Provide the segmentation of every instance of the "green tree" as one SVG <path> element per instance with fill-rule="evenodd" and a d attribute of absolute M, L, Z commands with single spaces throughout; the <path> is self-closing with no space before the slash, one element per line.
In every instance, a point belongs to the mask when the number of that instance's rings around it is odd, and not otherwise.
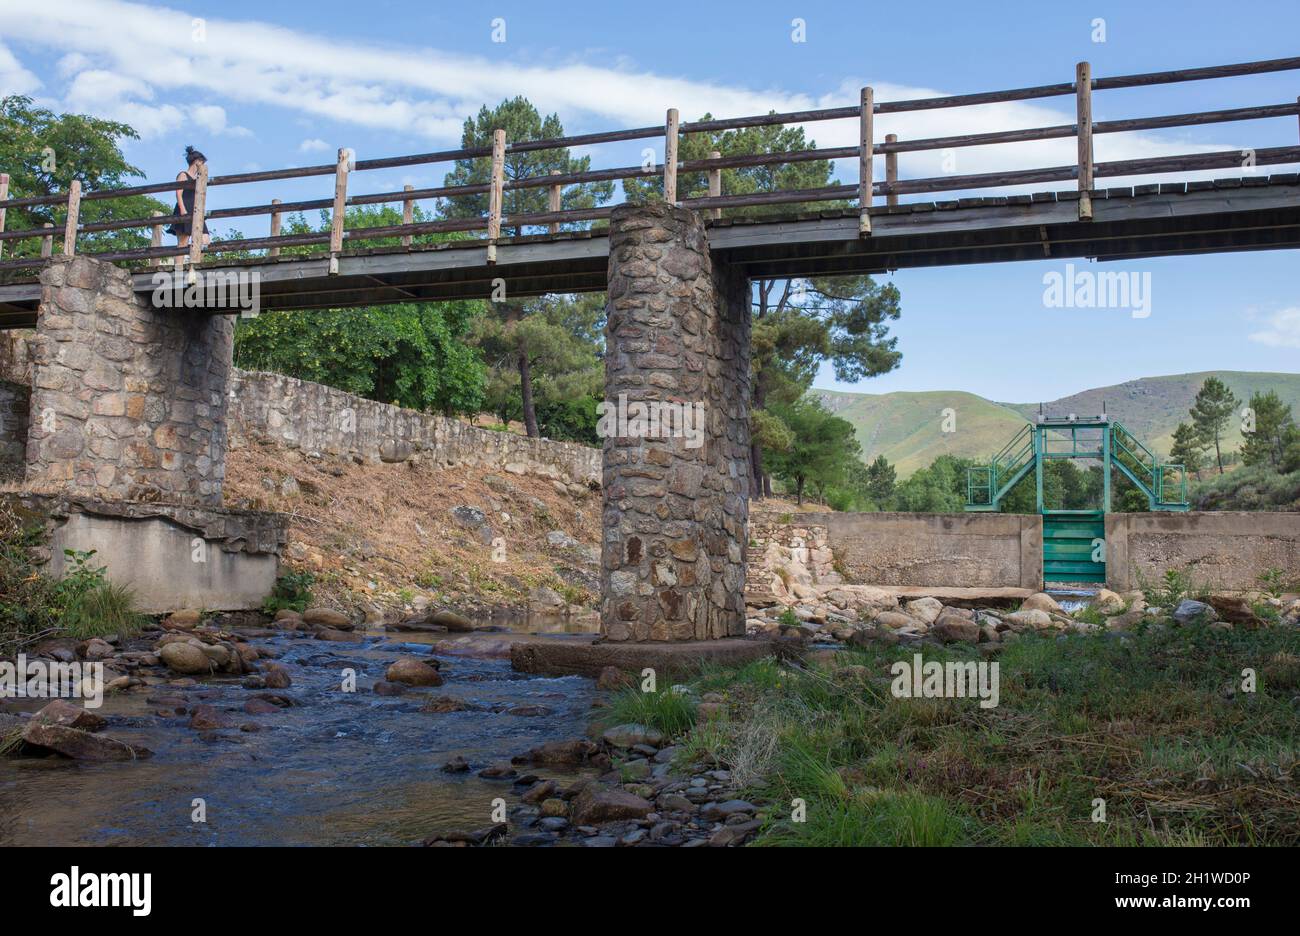
<path fill-rule="evenodd" d="M 786 451 L 772 454 L 772 469 L 778 478 L 793 486 L 798 503 L 802 504 L 805 491 L 810 484 L 814 489 L 821 490 L 844 479 L 850 466 L 859 459 L 860 449 L 851 423 L 830 413 L 818 399 L 806 397 L 775 408 L 774 412 L 791 431 L 793 439 Z"/>
<path fill-rule="evenodd" d="M 963 511 L 966 500 L 966 468 L 972 464 L 971 460 L 949 455 L 940 455 L 928 468 L 920 469 L 896 487 L 893 509 L 909 512 L 942 513 Z"/>
<path fill-rule="evenodd" d="M 866 482 L 868 495 L 875 504 L 882 508 L 891 501 L 896 487 L 896 470 L 882 454 L 866 467 Z"/>
<path fill-rule="evenodd" d="M 809 280 L 759 279 L 753 285 L 751 413 L 790 403 L 807 391 L 823 364 L 830 360 L 838 380 L 854 382 L 895 369 L 902 360 L 894 339 L 888 337 L 888 323 L 900 316 L 900 297 L 896 286 L 876 284 L 869 276 L 821 277 Z M 679 160 L 686 162 L 708 159 L 714 151 L 724 156 L 798 152 L 816 148 L 816 141 L 806 139 L 804 128 L 774 125 L 717 132 L 685 134 L 679 141 Z M 823 188 L 833 183 L 833 165 L 828 159 L 769 165 L 721 169 L 721 189 L 724 196 Z M 751 428 L 752 492 L 756 498 L 770 493 L 770 481 L 763 468 L 764 433 Z M 646 178 L 624 180 L 623 187 L 629 202 L 662 199 L 662 176 Z M 813 203 L 746 206 L 722 209 L 724 217 L 784 215 L 814 207 Z M 708 196 L 708 175 L 705 170 L 678 174 L 678 199 Z M 815 202 L 816 209 L 843 207 L 847 202 Z"/>
<path fill-rule="evenodd" d="M 1208 377 L 1198 392 L 1190 412 L 1197 433 L 1206 447 L 1213 445 L 1220 474 L 1224 473 L 1224 462 L 1221 447 L 1222 438 L 1228 426 L 1238 400 L 1226 384 L 1216 377 Z"/>
<path fill-rule="evenodd" d="M 532 368 L 534 362 L 552 357 L 556 348 L 547 329 L 524 326 L 520 323 L 546 307 L 545 303 L 520 301 L 507 297 L 491 306 L 501 326 L 495 333 L 485 333 L 483 338 L 496 346 L 513 345 L 516 349 L 513 364 L 518 376 L 508 379 L 498 372 L 493 379 L 493 398 L 500 403 L 508 402 L 517 386 L 520 411 L 528 436 L 540 436 Z M 502 102 L 495 108 L 482 107 L 477 115 L 464 121 L 461 145 L 465 148 L 491 147 L 495 129 L 505 129 L 507 144 L 564 137 L 564 127 L 555 113 L 543 118 L 526 98 L 519 96 Z M 574 157 L 567 148 L 506 152 L 503 173 L 506 186 L 549 176 L 553 171 L 565 174 L 589 171 L 590 156 Z M 547 212 L 549 186 L 506 188 L 501 209 L 505 220 L 527 215 Z M 563 210 L 590 209 L 609 200 L 613 193 L 612 181 L 566 185 L 560 193 Z M 485 185 L 491 180 L 491 157 L 477 157 L 458 160 L 445 178 L 446 186 Z M 490 197 L 485 193 L 449 197 L 444 212 L 451 218 L 486 216 Z M 528 347 L 531 338 L 543 341 L 540 347 Z M 525 233 L 524 225 L 512 227 L 516 235 Z"/>
<path fill-rule="evenodd" d="M 481 350 L 488 366 L 487 403 L 503 422 L 522 417 L 527 425 L 530 411 L 534 422 L 528 433 L 536 437 L 544 431 L 550 437 L 595 443 L 596 407 L 603 393 L 603 371 L 600 358 L 604 321 L 603 294 L 584 294 L 576 296 L 552 295 L 528 302 L 523 315 L 485 315 L 476 322 L 472 341 Z"/>
<path fill-rule="evenodd" d="M 1253 393 L 1248 405 L 1253 415 L 1254 423 L 1253 432 L 1243 432 L 1242 460 L 1247 465 L 1266 464 L 1276 470 L 1283 464 L 1285 454 L 1289 446 L 1300 437 L 1290 406 L 1283 401 L 1274 390 Z"/>
<path fill-rule="evenodd" d="M 1174 432 L 1170 455 L 1171 460 L 1176 463 L 1181 463 L 1189 474 L 1197 475 L 1204 465 L 1205 443 L 1194 424 L 1180 422 Z"/>
<path fill-rule="evenodd" d="M 235 336 L 235 363 L 242 368 L 266 370 L 325 384 L 365 397 L 418 410 L 450 414 L 477 412 L 483 401 L 486 375 L 480 353 L 466 341 L 482 310 L 482 302 L 461 300 L 432 303 L 405 303 L 315 312 L 268 312 L 254 319 L 239 319 Z M 400 223 L 400 210 L 392 206 L 361 206 L 348 210 L 347 227 L 352 230 Z M 329 229 L 329 217 L 324 212 L 315 228 L 300 215 L 291 217 L 284 227 L 287 234 Z M 399 243 L 398 238 L 376 238 L 363 242 L 374 247 Z M 307 252 L 311 248 L 285 248 L 285 253 Z M 425 234 L 416 240 L 432 243 L 437 237 Z M 428 217 L 416 207 L 417 222 Z"/>
<path fill-rule="evenodd" d="M 58 195 L 65 196 L 73 179 L 80 179 L 84 191 L 79 214 L 81 223 L 148 217 L 154 212 L 170 213 L 173 207 L 147 195 L 85 201 L 84 193 L 126 186 L 130 180 L 144 176 L 141 170 L 127 162 L 120 148 L 122 141 L 139 139 L 136 131 L 127 124 L 83 115 L 57 113 L 35 105 L 30 97 L 14 95 L 0 99 L 0 169 L 10 175 L 9 198 L 25 198 Z M 148 228 L 81 234 L 77 245 L 85 251 L 134 249 L 149 246 L 151 234 Z M 6 230 L 34 229 L 51 222 L 57 235 L 61 235 L 66 213 L 61 205 L 7 209 Z M 39 256 L 41 239 L 4 240 L 4 254 L 16 257 Z"/>

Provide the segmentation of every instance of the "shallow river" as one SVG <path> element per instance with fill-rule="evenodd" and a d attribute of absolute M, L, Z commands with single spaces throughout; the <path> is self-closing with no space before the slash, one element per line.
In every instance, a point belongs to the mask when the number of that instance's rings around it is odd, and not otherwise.
<path fill-rule="evenodd" d="M 104 845 L 415 844 L 434 831 L 490 825 L 491 800 L 500 795 L 513 805 L 509 781 L 488 781 L 469 773 L 447 774 L 438 768 L 459 754 L 476 770 L 545 742 L 583 735 L 596 693 L 591 679 L 530 677 L 511 671 L 508 660 L 439 656 L 446 684 L 396 697 L 379 697 L 370 690 L 391 661 L 404 654 L 426 655 L 432 636 L 389 633 L 359 635 L 356 643 L 331 643 L 287 635 L 250 641 L 279 648 L 294 685 L 274 692 L 291 697 L 296 705 L 267 715 L 246 715 L 241 706 L 256 693 L 241 687 L 239 677 L 213 677 L 188 690 L 162 686 L 108 698 L 98 712 L 111 720 L 105 734 L 152 749 L 153 758 L 125 764 L 83 764 L 53 759 L 0 757 L 0 845 Z M 147 697 L 180 694 L 190 706 L 207 702 L 226 713 L 236 725 L 257 723 L 260 731 L 222 730 L 210 741 L 188 726 L 188 717 L 161 718 Z M 448 695 L 482 705 L 543 705 L 555 713 L 543 718 L 480 711 L 433 714 L 418 711 L 426 696 Z M 357 692 L 341 692 L 342 673 L 349 667 L 357 672 Z M 196 797 L 206 802 L 206 822 L 191 821 Z"/>

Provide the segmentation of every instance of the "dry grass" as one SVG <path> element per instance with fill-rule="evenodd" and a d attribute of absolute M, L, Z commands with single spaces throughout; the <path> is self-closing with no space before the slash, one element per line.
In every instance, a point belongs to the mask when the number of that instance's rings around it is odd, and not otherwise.
<path fill-rule="evenodd" d="M 424 463 L 361 465 L 337 459 L 308 459 L 299 453 L 269 445 L 253 445 L 228 452 L 225 497 L 227 507 L 279 511 L 291 517 L 289 567 L 311 571 L 318 579 L 313 594 L 345 606 L 401 606 L 422 595 L 434 602 L 454 602 L 466 607 L 518 607 L 533 587 L 548 586 L 575 603 L 592 602 L 597 568 L 577 550 L 549 547 L 545 534 L 561 529 L 586 547 L 599 544 L 600 493 L 561 494 L 548 478 L 512 475 L 486 468 L 443 468 Z M 506 562 L 492 561 L 493 547 L 456 523 L 450 511 L 461 504 L 482 508 L 495 535 L 505 540 Z M 284 481 L 296 480 L 298 491 L 285 493 Z M 492 487 L 483 480 L 491 475 L 504 482 Z"/>

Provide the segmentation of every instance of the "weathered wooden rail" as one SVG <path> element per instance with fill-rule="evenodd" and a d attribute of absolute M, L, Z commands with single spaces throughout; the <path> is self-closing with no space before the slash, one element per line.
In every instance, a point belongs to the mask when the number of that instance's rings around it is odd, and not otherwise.
<path fill-rule="evenodd" d="M 1095 163 L 1092 142 L 1097 135 L 1300 115 L 1300 97 L 1293 102 L 1108 121 L 1093 121 L 1093 92 L 1293 70 L 1300 70 L 1300 57 L 1095 79 L 1087 62 L 1078 64 L 1074 82 L 924 99 L 876 102 L 872 88 L 863 88 L 857 105 L 785 113 L 681 123 L 676 109 L 669 109 L 664 125 L 577 135 L 555 139 L 509 142 L 504 131 L 495 130 L 491 146 L 361 160 L 342 147 L 333 164 L 211 176 L 202 164 L 196 180 L 84 191 L 75 179 L 65 194 L 9 197 L 9 177 L 0 173 L 0 258 L 7 242 L 40 238 L 41 254 L 0 260 L 0 271 L 36 267 L 54 252 L 55 226 L 5 231 L 6 209 L 48 206 L 63 212 L 62 254 L 74 255 L 80 234 L 136 229 L 152 230 L 151 247 L 93 253 L 98 259 L 156 265 L 171 258 L 197 266 L 206 254 L 261 251 L 276 259 L 283 248 L 329 245 L 329 274 L 337 274 L 346 242 L 398 237 L 409 248 L 415 235 L 484 231 L 488 264 L 494 263 L 502 229 L 539 228 L 556 235 L 562 227 L 607 219 L 612 206 L 563 210 L 562 191 L 568 185 L 659 177 L 666 200 L 702 210 L 715 220 L 728 208 L 838 201 L 857 204 L 860 236 L 871 237 L 874 199 L 884 197 L 886 208 L 896 207 L 899 196 L 1070 181 L 1076 182 L 1078 219 L 1091 220 L 1096 179 L 1161 174 L 1251 166 L 1300 163 L 1300 146 L 1281 146 Z M 891 134 L 877 142 L 874 121 L 881 115 L 1067 96 L 1076 98 L 1077 121 L 1073 124 L 906 140 Z M 269 216 L 269 236 L 213 241 L 206 249 L 198 236 L 186 247 L 162 246 L 162 231 L 171 215 L 81 223 L 79 216 L 81 202 L 172 192 L 178 189 L 194 189 L 193 231 L 211 220 Z M 898 153 L 1069 138 L 1078 138 L 1078 160 L 1072 165 L 899 180 L 897 166 Z M 853 119 L 859 121 L 859 144 L 852 146 L 767 154 L 711 155 L 708 159 L 679 160 L 680 136 L 755 127 Z M 663 163 L 505 180 L 503 163 L 508 154 L 662 138 Z M 722 192 L 722 169 L 841 159 L 857 159 L 859 181 L 810 189 L 733 195 Z M 352 173 L 479 158 L 492 161 L 487 183 L 349 195 Z M 209 188 L 332 175 L 333 197 L 208 210 Z M 487 194 L 487 216 L 414 222 L 413 205 L 419 200 Z M 404 206 L 401 225 L 346 229 L 346 207 L 393 203 Z M 504 192 L 530 188 L 548 188 L 547 212 L 504 217 Z M 284 214 L 319 209 L 332 212 L 328 232 L 280 234 Z M 685 173 L 707 173 L 708 196 L 678 199 L 678 176 Z M 874 157 L 885 157 L 885 180 L 873 181 Z"/>

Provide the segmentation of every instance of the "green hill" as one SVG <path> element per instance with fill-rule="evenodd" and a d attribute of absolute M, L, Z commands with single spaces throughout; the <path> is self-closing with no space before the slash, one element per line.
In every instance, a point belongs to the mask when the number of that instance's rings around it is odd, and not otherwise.
<path fill-rule="evenodd" d="M 867 462 L 882 454 L 896 467 L 902 479 L 944 453 L 984 460 L 1001 448 L 1038 409 L 1038 403 L 998 403 L 963 391 L 897 392 L 877 395 L 815 389 L 814 393 L 834 412 L 854 424 Z M 1143 378 L 1107 387 L 1092 389 L 1042 404 L 1046 413 L 1096 415 L 1104 409 L 1160 454 L 1167 456 L 1178 421 L 1186 421 L 1196 392 L 1208 376 L 1220 377 L 1245 405 L 1252 392 L 1275 390 L 1300 418 L 1300 374 L 1214 371 Z M 1239 420 L 1233 422 L 1224 451 L 1236 450 L 1240 443 Z M 944 415 L 951 408 L 956 431 L 944 432 Z"/>

